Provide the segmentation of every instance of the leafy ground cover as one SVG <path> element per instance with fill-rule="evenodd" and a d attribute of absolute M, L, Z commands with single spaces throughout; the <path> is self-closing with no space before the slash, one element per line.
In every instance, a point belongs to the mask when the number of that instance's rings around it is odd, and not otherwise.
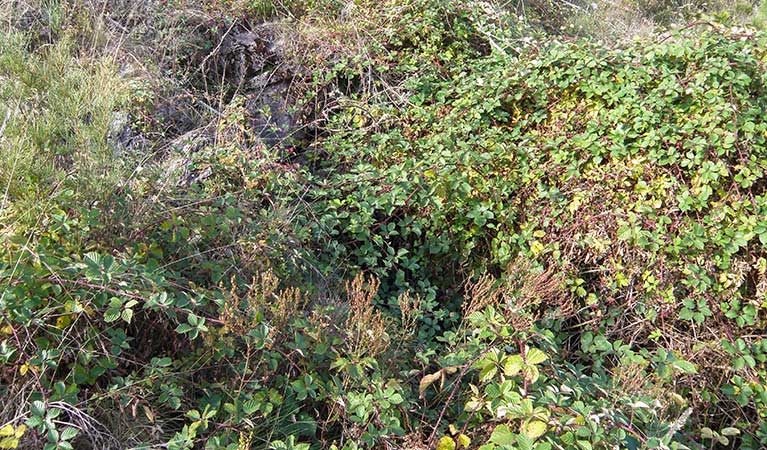
<path fill-rule="evenodd" d="M 180 2 L 159 4 L 54 2 L 9 4 L 0 43 L 0 202 L 0 448 L 461 449 L 761 448 L 767 444 L 767 346 L 764 336 L 767 283 L 766 90 L 767 35 L 758 31 L 761 10 L 753 5 L 743 27 L 705 19 L 612 46 L 595 39 L 556 33 L 513 7 L 482 3 L 392 0 L 381 2 Z M 289 117 L 290 136 L 271 144 L 257 128 L 273 116 Z M 259 100 L 275 84 L 291 108 Z M 290 83 L 263 81 L 290 73 Z"/>

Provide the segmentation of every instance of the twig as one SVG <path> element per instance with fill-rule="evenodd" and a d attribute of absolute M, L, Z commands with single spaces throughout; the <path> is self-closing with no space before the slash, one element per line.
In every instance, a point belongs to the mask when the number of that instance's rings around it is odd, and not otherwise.
<path fill-rule="evenodd" d="M 217 45 L 211 52 L 209 52 L 200 64 L 200 70 L 204 75 L 204 69 L 207 62 L 211 57 L 219 51 L 223 44 L 225 39 L 232 30 L 236 24 L 234 21 L 222 36 Z"/>
<path fill-rule="evenodd" d="M 708 21 L 695 21 L 689 23 L 683 27 L 674 31 L 684 31 L 694 27 L 701 26 L 707 26 L 715 30 L 719 29 L 715 24 Z M 674 32 L 669 32 L 660 40 L 655 43 L 660 44 L 674 37 Z"/>
<path fill-rule="evenodd" d="M 214 108 L 205 102 L 201 99 L 197 97 L 193 97 L 194 100 L 202 106 L 219 117 L 220 118 L 225 118 L 224 114 Z"/>
<path fill-rule="evenodd" d="M 464 366 L 462 370 L 459 374 L 454 386 L 446 400 L 444 405 L 429 437 L 427 442 L 430 444 L 434 442 L 440 424 L 447 409 L 461 384 L 461 381 L 463 377 L 474 364 L 477 361 L 492 350 L 492 348 L 481 353 Z"/>

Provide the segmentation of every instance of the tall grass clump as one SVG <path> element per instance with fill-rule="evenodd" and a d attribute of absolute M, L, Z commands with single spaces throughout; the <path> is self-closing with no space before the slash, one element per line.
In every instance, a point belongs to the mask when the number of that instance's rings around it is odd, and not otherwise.
<path fill-rule="evenodd" d="M 126 83 L 118 75 L 114 61 L 107 58 L 78 57 L 78 48 L 67 38 L 32 49 L 28 37 L 17 31 L 0 35 L 0 113 L 2 117 L 4 150 L 0 156 L 0 184 L 3 196 L 2 213 L 4 226 L 29 226 L 48 215 L 57 206 L 71 201 L 87 208 L 104 201 L 118 188 L 124 174 L 124 163 L 109 135 L 115 112 L 126 104 L 128 91 Z M 71 199 L 64 203 L 60 197 Z"/>

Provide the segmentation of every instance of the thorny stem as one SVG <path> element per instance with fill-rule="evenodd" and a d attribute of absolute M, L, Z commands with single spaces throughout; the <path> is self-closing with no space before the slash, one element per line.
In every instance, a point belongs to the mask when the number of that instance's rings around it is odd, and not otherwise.
<path fill-rule="evenodd" d="M 449 395 L 443 407 L 440 412 L 439 416 L 427 441 L 429 444 L 433 443 L 442 420 L 447 409 L 461 384 L 461 381 L 463 377 L 473 364 L 492 350 L 494 349 L 491 348 L 482 352 L 474 358 L 468 363 L 464 365 L 455 382 L 454 386 Z"/>

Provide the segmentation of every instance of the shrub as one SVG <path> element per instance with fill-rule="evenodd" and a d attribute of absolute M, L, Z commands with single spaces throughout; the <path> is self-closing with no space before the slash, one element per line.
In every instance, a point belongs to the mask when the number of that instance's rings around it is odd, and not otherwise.
<path fill-rule="evenodd" d="M 429 313 L 421 319 L 425 336 L 456 325 L 457 281 L 473 273 L 498 273 L 520 255 L 533 260 L 535 266 L 565 274 L 564 289 L 575 304 L 567 323 L 587 323 L 608 339 L 627 342 L 630 348 L 660 345 L 659 362 L 668 357 L 726 359 L 718 343 L 723 335 L 751 331 L 760 324 L 759 263 L 761 257 L 761 153 L 765 147 L 764 101 L 763 36 L 745 31 L 675 33 L 625 49 L 609 50 L 581 43 L 551 43 L 497 49 L 490 56 L 471 59 L 442 79 L 426 75 L 411 82 L 412 93 L 406 110 L 382 105 L 357 126 L 326 139 L 320 196 L 313 198 L 319 221 L 312 226 L 328 257 L 355 261 L 360 268 L 380 274 L 387 290 L 415 289 L 425 292 Z M 730 402 L 714 372 L 687 377 L 709 385 L 700 391 L 691 384 L 678 384 L 680 394 L 701 393 L 693 397 L 695 410 L 725 407 Z M 708 424 L 695 414 L 692 423 L 720 428 L 730 424 Z M 350 124 L 352 111 L 337 115 L 336 120 Z M 542 308 L 562 307 L 557 301 Z"/>

